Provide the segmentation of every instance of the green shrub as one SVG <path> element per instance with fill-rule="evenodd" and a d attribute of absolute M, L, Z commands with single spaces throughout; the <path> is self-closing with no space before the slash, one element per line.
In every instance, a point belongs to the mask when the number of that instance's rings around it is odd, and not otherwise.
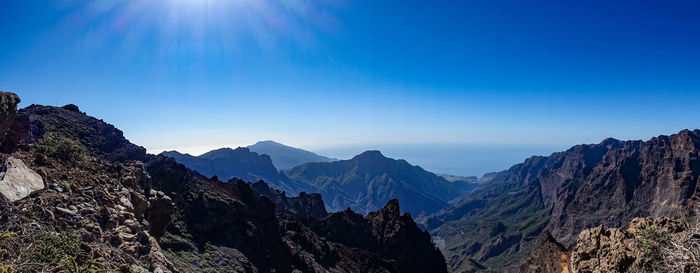
<path fill-rule="evenodd" d="M 667 243 L 670 239 L 670 235 L 666 229 L 659 228 L 655 225 L 650 225 L 639 232 L 639 236 L 641 239 L 642 244 L 645 250 L 648 254 L 657 251 L 658 247 Z"/>
<path fill-rule="evenodd" d="M 81 241 L 75 234 L 67 232 L 56 233 L 46 232 L 40 232 L 35 235 L 33 240 L 36 244 L 36 247 L 29 259 L 33 262 L 56 266 L 65 264 L 66 259 L 74 259 L 85 257 L 86 255 L 85 251 L 81 248 Z"/>
<path fill-rule="evenodd" d="M 69 138 L 63 137 L 55 133 L 46 133 L 43 137 L 37 144 L 35 148 L 35 152 L 41 162 L 47 158 L 52 158 L 68 162 L 78 163 L 86 161 L 88 157 L 87 148 L 80 143 Z"/>

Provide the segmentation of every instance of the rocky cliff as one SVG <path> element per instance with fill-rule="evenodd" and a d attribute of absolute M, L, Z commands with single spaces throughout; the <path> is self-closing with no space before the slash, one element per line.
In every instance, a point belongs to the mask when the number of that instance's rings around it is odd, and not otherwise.
<path fill-rule="evenodd" d="M 445 252 L 453 271 L 475 271 L 467 262 L 472 259 L 489 268 L 498 270 L 523 260 L 536 245 L 544 231 L 550 232 L 553 238 L 567 249 L 574 247 L 579 233 L 585 229 L 599 226 L 616 227 L 624 226 L 636 217 L 669 217 L 693 213 L 697 210 L 698 184 L 700 176 L 700 131 L 683 130 L 677 134 L 656 137 L 646 141 L 622 141 L 609 138 L 598 144 L 574 146 L 569 150 L 544 157 L 533 157 L 497 175 L 493 184 L 462 197 L 455 206 L 421 219 L 422 223 L 430 229 L 434 235 L 446 241 Z"/>

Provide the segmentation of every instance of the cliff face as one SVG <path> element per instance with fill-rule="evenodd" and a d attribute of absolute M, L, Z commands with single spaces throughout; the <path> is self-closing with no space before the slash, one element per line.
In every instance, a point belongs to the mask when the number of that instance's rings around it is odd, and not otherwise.
<path fill-rule="evenodd" d="M 607 140 L 600 144 L 592 146 L 577 146 L 563 155 L 555 158 L 549 163 L 543 174 L 537 177 L 541 188 L 545 206 L 553 207 L 551 220 L 547 228 L 552 231 L 553 236 L 570 248 L 581 228 L 599 225 L 618 227 L 625 225 L 636 217 L 654 217 L 671 216 L 686 213 L 693 197 L 698 193 L 697 188 L 700 175 L 700 130 L 691 131 L 685 130 L 674 135 L 657 137 L 645 142 Z"/>
<path fill-rule="evenodd" d="M 453 269 L 458 269 L 469 256 L 486 265 L 497 268 L 520 261 L 531 250 L 535 248 L 537 240 L 545 230 L 550 232 L 553 238 L 569 250 L 575 245 L 578 234 L 584 229 L 598 226 L 619 227 L 625 225 L 635 217 L 668 217 L 693 213 L 697 210 L 698 184 L 700 173 L 700 131 L 683 130 L 677 134 L 669 136 L 660 136 L 647 141 L 623 141 L 608 139 L 598 144 L 574 146 L 569 150 L 546 157 L 533 157 L 498 175 L 494 184 L 464 196 L 455 206 L 421 219 L 422 223 L 430 229 L 435 236 L 445 239 L 447 248 L 445 252 Z M 499 232 L 482 232 L 481 224 L 493 222 L 502 222 L 506 228 Z"/>
<path fill-rule="evenodd" d="M 131 143 L 114 127 L 80 112 L 76 106 L 52 107 L 34 105 L 19 111 L 7 134 L 0 157 L 3 161 L 11 157 L 22 162 L 41 177 L 45 187 L 12 202 L 0 197 L 0 231 L 9 230 L 16 233 L 5 239 L 0 239 L 0 249 L 7 249 L 7 255 L 0 257 L 0 265 L 26 271 L 58 272 L 69 268 L 98 269 L 123 272 L 299 272 L 425 272 L 421 269 L 436 268 L 438 272 L 446 272 L 444 260 L 432 243 L 428 234 L 420 231 L 410 217 L 380 213 L 369 220 L 361 219 L 366 230 L 350 226 L 345 228 L 351 231 L 360 230 L 371 247 L 357 248 L 316 229 L 322 221 L 337 227 L 336 216 L 328 214 L 319 194 L 301 194 L 296 197 L 287 197 L 285 193 L 271 189 L 263 182 L 251 184 L 235 179 L 225 182 L 205 177 L 166 157 L 147 155 L 144 149 Z M 410 248 L 395 248 L 404 241 L 411 241 Z M 413 259 L 425 255 L 430 259 Z"/>

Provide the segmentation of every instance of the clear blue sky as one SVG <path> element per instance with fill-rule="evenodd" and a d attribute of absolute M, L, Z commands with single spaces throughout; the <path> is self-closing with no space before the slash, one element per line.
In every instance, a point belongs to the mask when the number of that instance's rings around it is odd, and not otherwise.
<path fill-rule="evenodd" d="M 345 146 L 366 147 L 384 144 L 431 143 L 536 146 L 564 146 L 599 141 L 608 136 L 624 139 L 644 139 L 700 126 L 700 1 L 488 1 L 212 0 L 140 0 L 34 1 L 4 1 L 0 13 L 0 90 L 16 91 L 23 99 L 23 106 L 33 103 L 59 105 L 74 103 L 90 114 L 117 125 L 134 142 L 156 152 L 171 148 L 197 154 L 213 147 L 246 145 L 262 139 L 270 139 L 312 150 Z"/>

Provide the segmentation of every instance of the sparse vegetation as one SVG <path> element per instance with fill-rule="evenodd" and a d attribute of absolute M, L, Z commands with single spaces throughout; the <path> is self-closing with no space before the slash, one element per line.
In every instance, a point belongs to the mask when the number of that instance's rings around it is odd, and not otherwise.
<path fill-rule="evenodd" d="M 670 235 L 668 231 L 655 225 L 650 225 L 650 226 L 640 231 L 639 235 L 638 235 L 641 240 L 642 245 L 644 249 L 647 254 L 654 254 L 658 252 L 659 247 L 669 242 L 670 238 Z"/>
<path fill-rule="evenodd" d="M 37 144 L 35 148 L 35 152 L 37 159 L 40 163 L 46 163 L 47 158 L 51 158 L 74 163 L 80 163 L 85 162 L 88 158 L 87 148 L 79 142 L 73 140 L 55 133 L 46 133 L 43 137 Z"/>
<path fill-rule="evenodd" d="M 102 266 L 94 260 L 92 254 L 87 251 L 82 245 L 81 241 L 73 232 L 45 232 L 41 231 L 32 234 L 18 235 L 11 233 L 8 235 L 4 235 L 4 240 L 12 237 L 8 244 L 2 244 L 12 251 L 7 251 L 9 257 L 2 257 L 0 264 L 0 273 L 29 272 L 56 272 L 79 273 L 93 273 L 102 272 Z M 6 231 L 1 234 L 8 234 Z"/>
<path fill-rule="evenodd" d="M 15 271 L 14 267 L 10 266 L 12 265 L 7 265 L 2 262 L 4 260 L 7 250 L 0 247 L 0 273 L 14 273 Z M 0 242 L 1 242 L 15 235 L 14 233 L 7 231 L 2 230 L 4 231 L 0 231 Z"/>
<path fill-rule="evenodd" d="M 664 236 L 658 237 L 656 242 L 658 243 L 657 252 L 652 264 L 653 272 L 673 272 L 696 273 L 700 272 L 700 221 L 695 221 L 691 223 L 688 223 L 684 231 L 676 238 L 671 238 L 668 233 Z"/>

